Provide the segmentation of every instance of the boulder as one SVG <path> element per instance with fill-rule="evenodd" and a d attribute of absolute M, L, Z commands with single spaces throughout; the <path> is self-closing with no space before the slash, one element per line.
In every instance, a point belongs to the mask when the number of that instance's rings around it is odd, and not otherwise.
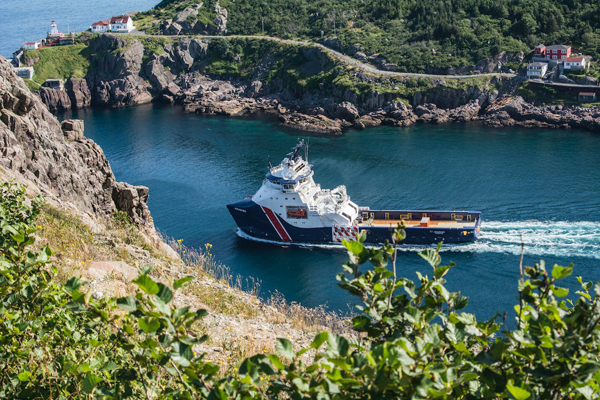
<path fill-rule="evenodd" d="M 116 182 L 112 189 L 112 198 L 117 209 L 126 212 L 132 222 L 139 224 L 143 224 L 149 219 L 150 215 L 147 205 L 149 189 L 144 186 L 135 186 L 122 182 Z"/>
<path fill-rule="evenodd" d="M 355 105 L 347 101 L 339 104 L 334 104 L 327 107 L 327 111 L 332 118 L 342 119 L 349 122 L 353 122 L 360 117 L 360 115 Z"/>
<path fill-rule="evenodd" d="M 64 120 L 61 124 L 61 128 L 63 133 L 67 140 L 74 141 L 79 141 L 83 140 L 84 136 L 84 121 L 76 119 L 70 119 Z"/>

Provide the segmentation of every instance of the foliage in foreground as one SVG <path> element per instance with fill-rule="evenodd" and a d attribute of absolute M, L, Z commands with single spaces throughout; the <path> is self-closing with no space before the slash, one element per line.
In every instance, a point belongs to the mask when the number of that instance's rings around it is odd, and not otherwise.
<path fill-rule="evenodd" d="M 278 354 L 258 354 L 243 361 L 235 375 L 220 378 L 219 368 L 194 351 L 195 346 L 207 339 L 196 329 L 207 311 L 173 306 L 174 293 L 193 278 L 187 276 L 168 285 L 154 281 L 145 268 L 134 282 L 139 287 L 135 296 L 95 300 L 84 283 L 73 277 L 64 286 L 54 282 L 56 267 L 51 264 L 52 253 L 46 246 L 38 252 L 33 250 L 36 229 L 34 223 L 43 199 L 25 200 L 24 189 L 5 183 L 0 186 L 0 398 L 121 398 L 172 399 L 207 398 L 211 399 L 285 397 L 294 399 L 475 398 L 555 399 L 572 398 L 596 398 L 600 392 L 599 284 L 591 295 L 591 283 L 582 283 L 576 302 L 564 299 L 569 291 L 555 284 L 572 273 L 572 267 L 555 266 L 549 273 L 543 263 L 523 270 L 519 284 L 516 329 L 510 330 L 494 319 L 479 323 L 474 315 L 461 311 L 467 304 L 467 297 L 446 290 L 444 277 L 454 264 L 442 265 L 438 247 L 418 253 L 432 266 L 432 277 L 418 275 L 418 283 L 396 275 L 396 246 L 405 236 L 401 226 L 394 232 L 394 243 L 375 250 L 363 247 L 362 240 L 344 243 L 351 258 L 337 278 L 342 288 L 363 302 L 351 323 L 359 334 L 353 339 L 326 332 L 317 334 L 309 348 L 294 350 L 290 341 L 279 338 L 276 348 Z"/>

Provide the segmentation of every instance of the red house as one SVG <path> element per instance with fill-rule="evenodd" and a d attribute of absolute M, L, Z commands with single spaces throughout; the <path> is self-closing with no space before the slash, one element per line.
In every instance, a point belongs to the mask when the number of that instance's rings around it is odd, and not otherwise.
<path fill-rule="evenodd" d="M 534 52 L 534 56 L 539 57 L 545 57 L 546 55 L 546 46 L 542 44 L 541 44 L 537 46 L 536 45 Z"/>
<path fill-rule="evenodd" d="M 546 48 L 545 55 L 547 59 L 556 60 L 563 60 L 571 55 L 571 46 L 563 45 L 551 45 Z"/>

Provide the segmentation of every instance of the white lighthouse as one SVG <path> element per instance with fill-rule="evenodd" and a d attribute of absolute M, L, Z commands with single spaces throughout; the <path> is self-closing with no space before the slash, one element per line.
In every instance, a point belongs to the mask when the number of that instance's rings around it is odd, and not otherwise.
<path fill-rule="evenodd" d="M 48 33 L 48 38 L 54 38 L 62 36 L 58 30 L 55 20 L 52 20 L 51 23 L 50 27 L 50 31 Z"/>

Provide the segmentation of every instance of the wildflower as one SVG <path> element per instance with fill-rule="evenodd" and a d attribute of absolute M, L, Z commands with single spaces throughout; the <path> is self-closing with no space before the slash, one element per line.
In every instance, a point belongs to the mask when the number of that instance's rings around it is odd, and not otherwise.
<path fill-rule="evenodd" d="M 267 350 L 265 349 L 262 350 L 264 351 L 262 352 L 267 353 Z"/>
<path fill-rule="evenodd" d="M 197 352 L 195 351 L 193 351 L 194 356 L 198 355 L 197 354 Z"/>
<path fill-rule="evenodd" d="M 178 239 L 177 241 L 178 243 L 182 243 L 183 239 Z"/>
<path fill-rule="evenodd" d="M 227 360 L 230 360 L 230 356 L 227 356 Z"/>
<path fill-rule="evenodd" d="M 222 364 L 222 361 L 220 360 L 217 361 L 219 362 L 217 363 Z"/>
<path fill-rule="evenodd" d="M 42 226 L 37 226 L 38 229 L 42 229 Z"/>
<path fill-rule="evenodd" d="M 229 327 L 227 327 L 227 330 L 230 331 L 232 329 Z"/>
<path fill-rule="evenodd" d="M 81 264 L 84 264 L 84 261 L 81 261 Z"/>
<path fill-rule="evenodd" d="M 260 381 L 263 381 L 264 380 L 263 377 L 260 377 Z"/>

